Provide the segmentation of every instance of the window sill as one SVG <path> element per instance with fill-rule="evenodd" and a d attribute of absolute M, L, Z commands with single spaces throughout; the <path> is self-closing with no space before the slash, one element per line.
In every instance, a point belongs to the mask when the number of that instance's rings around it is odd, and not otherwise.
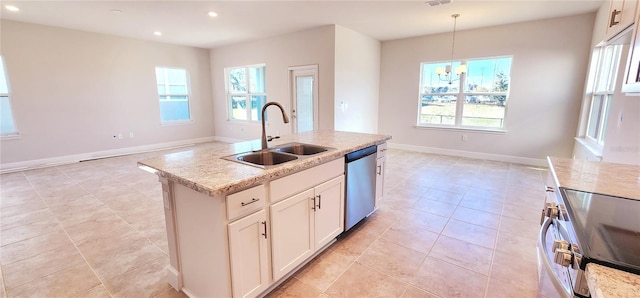
<path fill-rule="evenodd" d="M 16 134 L 2 135 L 0 135 L 0 140 L 4 141 L 5 140 L 13 140 L 22 139 L 22 135 L 18 133 L 14 133 Z"/>
<path fill-rule="evenodd" d="M 181 120 L 179 121 L 173 121 L 161 122 L 161 126 L 169 126 L 186 125 L 192 124 L 195 122 L 192 120 Z"/>
<path fill-rule="evenodd" d="M 480 128 L 463 127 L 451 126 L 431 126 L 421 125 L 417 125 L 413 127 L 419 129 L 431 129 L 440 130 L 457 131 L 461 131 L 485 133 L 506 134 L 508 131 L 505 129 Z"/>
<path fill-rule="evenodd" d="M 574 139 L 585 149 L 589 151 L 590 153 L 596 157 L 601 159 L 603 154 L 603 150 L 602 146 L 599 145 L 594 143 L 588 139 L 579 137 L 575 137 Z"/>

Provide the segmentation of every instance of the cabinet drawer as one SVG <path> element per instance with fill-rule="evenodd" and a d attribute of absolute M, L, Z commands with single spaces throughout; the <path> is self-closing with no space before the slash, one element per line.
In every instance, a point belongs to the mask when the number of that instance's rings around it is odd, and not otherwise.
<path fill-rule="evenodd" d="M 340 158 L 317 166 L 279 179 L 275 180 L 270 183 L 270 198 L 272 204 L 285 198 L 310 188 L 341 175 L 344 174 L 344 158 Z"/>
<path fill-rule="evenodd" d="M 387 144 L 386 142 L 378 145 L 377 146 L 377 157 L 378 159 L 382 158 L 386 156 L 387 148 Z"/>
<path fill-rule="evenodd" d="M 230 221 L 240 216 L 242 216 L 263 208 L 265 204 L 265 188 L 263 184 L 252 188 L 235 193 L 227 196 L 226 199 L 227 216 Z"/>

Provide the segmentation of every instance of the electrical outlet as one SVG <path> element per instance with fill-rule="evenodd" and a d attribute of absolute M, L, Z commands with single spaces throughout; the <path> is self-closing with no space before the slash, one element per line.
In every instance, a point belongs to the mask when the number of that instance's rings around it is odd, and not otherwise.
<path fill-rule="evenodd" d="M 119 133 L 118 136 L 119 139 L 123 139 L 123 134 L 121 133 Z"/>
<path fill-rule="evenodd" d="M 129 135 L 130 138 L 134 138 L 134 133 L 132 132 L 130 132 Z"/>
<path fill-rule="evenodd" d="M 465 134 L 463 134 L 462 137 L 462 141 L 467 141 L 468 140 L 468 136 Z"/>

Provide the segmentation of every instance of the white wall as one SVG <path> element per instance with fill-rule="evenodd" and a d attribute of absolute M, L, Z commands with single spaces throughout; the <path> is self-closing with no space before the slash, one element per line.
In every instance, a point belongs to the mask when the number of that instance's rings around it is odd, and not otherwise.
<path fill-rule="evenodd" d="M 0 141 L 0 160 L 2 164 L 13 163 L 123 148 L 209 137 L 213 136 L 213 120 L 208 50 L 150 42 L 46 26 L 1 20 L 1 53 L 4 57 L 9 76 L 14 117 L 22 137 L 18 139 Z M 155 66 L 164 66 L 186 68 L 190 74 L 191 88 L 190 102 L 193 122 L 185 125 L 161 126 L 155 75 Z M 123 133 L 124 139 L 112 138 L 119 133 Z M 129 138 L 129 132 L 134 132 L 134 138 Z"/>
<path fill-rule="evenodd" d="M 260 139 L 261 131 L 260 123 L 253 123 L 233 121 L 228 121 L 225 87 L 224 69 L 228 67 L 266 63 L 266 84 L 267 100 L 281 103 L 289 116 L 291 111 L 288 67 L 318 64 L 319 104 L 319 129 L 334 129 L 334 60 L 335 26 L 331 25 L 262 40 L 254 41 L 210 50 L 210 59 L 214 107 L 215 135 L 220 138 L 237 139 Z M 278 134 L 283 135 L 291 133 L 291 124 L 283 124 L 278 108 L 269 108 L 267 134 L 272 135 Z"/>
<path fill-rule="evenodd" d="M 590 50 L 590 45 L 595 13 L 575 16 L 513 24 L 458 32 L 456 38 L 455 58 L 472 58 L 513 55 L 510 91 L 506 119 L 507 134 L 441 129 L 423 129 L 415 128 L 417 121 L 418 91 L 420 62 L 446 60 L 450 59 L 451 43 L 451 33 L 382 42 L 380 92 L 379 133 L 393 135 L 392 143 L 428 148 L 436 148 L 442 151 L 464 151 L 490 155 L 509 156 L 538 160 L 548 156 L 570 157 L 576 129 Z M 462 133 L 468 135 L 468 141 L 462 142 Z"/>
<path fill-rule="evenodd" d="M 378 133 L 378 114 L 380 70 L 380 42 L 365 35 L 341 26 L 336 26 L 335 47 L 335 130 L 369 133 Z"/>

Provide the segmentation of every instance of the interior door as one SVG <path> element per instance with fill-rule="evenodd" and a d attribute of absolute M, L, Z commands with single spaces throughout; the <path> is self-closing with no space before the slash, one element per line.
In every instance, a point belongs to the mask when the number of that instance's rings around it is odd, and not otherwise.
<path fill-rule="evenodd" d="M 291 110 L 293 133 L 317 130 L 318 126 L 318 65 L 303 66 L 290 67 L 291 104 L 292 110 Z"/>

